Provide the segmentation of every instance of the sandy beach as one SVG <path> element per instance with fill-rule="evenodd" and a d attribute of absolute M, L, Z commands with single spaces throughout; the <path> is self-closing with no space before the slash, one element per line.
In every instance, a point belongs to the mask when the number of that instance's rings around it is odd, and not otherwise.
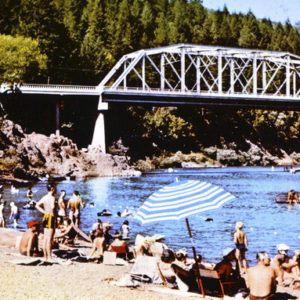
<path fill-rule="evenodd" d="M 125 266 L 114 266 L 92 263 L 84 263 L 74 262 L 71 264 L 56 264 L 45 266 L 39 266 L 17 265 L 11 262 L 22 259 L 26 259 L 26 257 L 20 255 L 16 249 L 5 247 L 0 247 L 0 299 L 10 300 L 11 299 L 44 299 L 59 300 L 70 299 L 74 300 L 79 299 L 115 299 L 128 299 L 159 300 L 164 299 L 168 300 L 175 299 L 201 299 L 202 296 L 189 293 L 181 293 L 178 291 L 173 294 L 171 290 L 149 284 L 140 286 L 135 288 L 121 287 L 115 285 L 117 281 L 130 271 L 132 264 Z M 300 292 L 289 288 L 279 287 L 278 290 L 283 296 L 289 294 L 292 298 L 281 298 L 284 299 L 300 299 Z M 206 295 L 205 299 L 221 299 Z M 89 251 L 88 247 L 83 247 L 82 251 Z M 235 299 L 227 296 L 223 299 Z"/>

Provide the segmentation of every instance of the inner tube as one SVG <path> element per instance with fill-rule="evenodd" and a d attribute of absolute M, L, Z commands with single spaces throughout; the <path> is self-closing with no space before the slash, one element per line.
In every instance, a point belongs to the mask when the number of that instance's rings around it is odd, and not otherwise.
<path fill-rule="evenodd" d="M 105 209 L 101 212 L 99 212 L 98 211 L 97 216 L 111 216 L 112 214 L 113 213 L 109 210 Z"/>

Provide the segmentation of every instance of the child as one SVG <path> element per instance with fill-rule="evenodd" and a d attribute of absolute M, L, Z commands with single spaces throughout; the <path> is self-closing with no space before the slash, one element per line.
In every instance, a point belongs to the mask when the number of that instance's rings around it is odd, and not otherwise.
<path fill-rule="evenodd" d="M 246 235 L 242 230 L 243 226 L 243 223 L 239 221 L 236 224 L 236 231 L 234 234 L 234 242 L 236 246 L 236 256 L 238 263 L 240 274 L 242 269 L 241 261 L 243 262 L 244 272 L 246 272 L 247 266 L 247 262 L 245 256 L 245 251 L 246 253 L 248 247 L 248 243 Z"/>

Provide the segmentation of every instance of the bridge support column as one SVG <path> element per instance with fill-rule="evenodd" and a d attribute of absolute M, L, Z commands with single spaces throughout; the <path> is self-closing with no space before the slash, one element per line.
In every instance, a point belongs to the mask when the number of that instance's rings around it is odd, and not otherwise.
<path fill-rule="evenodd" d="M 100 103 L 98 108 L 99 110 L 99 114 L 96 121 L 94 130 L 92 142 L 92 146 L 100 146 L 102 152 L 105 153 L 106 153 L 105 131 L 105 127 L 104 112 L 105 111 L 109 108 L 108 107 L 107 103 Z"/>
<path fill-rule="evenodd" d="M 60 102 L 61 104 L 60 100 L 57 100 L 56 103 L 56 136 L 60 136 Z"/>

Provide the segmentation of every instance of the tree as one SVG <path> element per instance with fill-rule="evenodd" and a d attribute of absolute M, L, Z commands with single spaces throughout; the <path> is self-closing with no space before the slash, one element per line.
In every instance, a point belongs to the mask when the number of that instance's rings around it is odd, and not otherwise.
<path fill-rule="evenodd" d="M 240 35 L 238 42 L 238 43 L 240 47 L 249 48 L 257 48 L 261 37 L 257 20 L 251 12 L 249 12 L 244 18 L 243 22 L 243 26 L 241 30 Z"/>
<path fill-rule="evenodd" d="M 0 35 L 0 82 L 12 83 L 17 82 L 30 82 L 34 79 L 36 80 L 37 75 L 41 75 L 46 69 L 47 56 L 40 51 L 38 41 L 30 38 L 25 38 L 20 36 L 16 37 L 5 35 Z"/>

